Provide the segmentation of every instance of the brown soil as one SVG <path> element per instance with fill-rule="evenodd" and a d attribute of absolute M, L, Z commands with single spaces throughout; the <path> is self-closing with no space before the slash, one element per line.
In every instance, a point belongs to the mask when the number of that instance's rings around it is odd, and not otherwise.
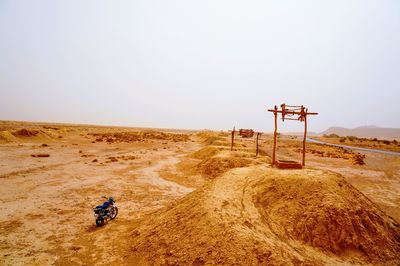
<path fill-rule="evenodd" d="M 18 142 L 18 138 L 17 138 L 12 134 L 8 131 L 0 131 L 0 144 L 3 144 L 14 143 Z"/>
<path fill-rule="evenodd" d="M 258 166 L 233 170 L 174 204 L 162 209 L 138 222 L 131 236 L 131 252 L 128 256 L 130 260 L 141 264 L 158 265 L 169 265 L 238 264 L 242 265 L 259 264 L 315 264 L 353 262 L 360 263 L 397 263 L 400 250 L 400 230 L 397 222 L 385 215 L 363 195 L 338 175 L 315 170 L 307 170 L 305 177 L 304 170 L 281 171 Z"/>
<path fill-rule="evenodd" d="M 212 157 L 210 158 L 205 160 L 198 165 L 198 169 L 200 173 L 207 177 L 212 178 L 214 178 L 224 173 L 230 169 L 248 166 L 253 162 L 251 160 L 246 158 L 226 157 Z"/>
<path fill-rule="evenodd" d="M 383 213 L 367 198 L 337 174 L 309 170 L 306 176 L 301 172 L 286 174 L 280 173 L 272 177 L 266 178 L 256 186 L 259 192 L 255 198 L 262 217 L 278 236 L 301 241 L 306 244 L 317 248 L 327 254 L 331 253 L 345 257 L 351 252 L 356 254 L 368 261 L 376 262 L 381 261 L 395 261 L 400 251 L 400 228 L 397 222 Z"/>
<path fill-rule="evenodd" d="M 212 157 L 218 153 L 219 151 L 219 149 L 213 146 L 205 146 L 205 147 L 193 153 L 191 156 L 196 159 L 208 159 Z"/>
<path fill-rule="evenodd" d="M 213 265 L 217 264 L 264 265 L 321 265 L 354 264 L 399 265 L 400 177 L 400 158 L 377 154 L 360 154 L 365 165 L 352 164 L 355 156 L 330 147 L 307 145 L 307 149 L 319 151 L 307 154 L 307 168 L 302 170 L 281 170 L 270 168 L 271 135 L 262 135 L 260 155 L 255 158 L 254 139 L 235 139 L 234 151 L 230 151 L 230 135 L 226 132 L 167 130 L 11 122 L 0 122 L 0 138 L 0 179 L 0 265 L 100 265 L 106 263 L 110 265 Z M 119 208 L 118 218 L 97 229 L 94 223 L 92 208 L 102 202 L 101 196 L 114 196 Z M 278 148 L 278 159 L 300 159 L 301 141 L 294 139 L 280 138 Z M 35 136 L 15 136 L 9 133 L 24 130 L 40 132 Z M 46 158 L 31 157 L 38 154 L 52 154 Z M 330 153 L 340 156 L 324 156 Z"/>

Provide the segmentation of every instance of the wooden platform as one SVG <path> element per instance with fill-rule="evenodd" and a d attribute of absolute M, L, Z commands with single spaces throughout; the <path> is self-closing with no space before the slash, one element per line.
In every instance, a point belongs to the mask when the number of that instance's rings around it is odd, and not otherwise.
<path fill-rule="evenodd" d="M 277 168 L 282 169 L 302 169 L 302 164 L 295 161 L 279 160 L 277 160 L 276 163 Z"/>

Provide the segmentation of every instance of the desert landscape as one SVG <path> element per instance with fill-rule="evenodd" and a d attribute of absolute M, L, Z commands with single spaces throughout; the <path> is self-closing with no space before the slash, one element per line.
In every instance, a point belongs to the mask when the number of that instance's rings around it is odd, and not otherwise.
<path fill-rule="evenodd" d="M 400 53 L 400 0 L 310 1 L 234 1 L 228 0 L 170 1 L 56 1 L 0 0 L 0 266 L 157 265 L 195 266 L 212 265 L 400 265 Z"/>
<path fill-rule="evenodd" d="M 262 134 L 259 155 L 255 156 L 254 138 L 237 138 L 231 152 L 229 131 L 202 131 L 155 129 L 1 121 L 0 126 L 0 265 L 228 265 L 325 265 L 348 264 L 371 265 L 398 265 L 400 261 L 400 156 L 355 151 L 312 143 L 307 144 L 307 166 L 300 170 L 281 170 L 271 166 L 272 134 Z M 117 217 L 99 228 L 95 224 L 92 208 L 102 203 L 102 196 L 113 196 L 120 211 Z M 301 160 L 301 141 L 295 136 L 280 135 L 277 153 L 279 158 Z"/>

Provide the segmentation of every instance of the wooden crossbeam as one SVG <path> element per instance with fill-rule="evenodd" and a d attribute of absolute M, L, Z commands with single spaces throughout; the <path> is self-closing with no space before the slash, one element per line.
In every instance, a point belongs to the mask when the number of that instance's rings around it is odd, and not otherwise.
<path fill-rule="evenodd" d="M 318 115 L 318 113 L 312 112 L 304 112 L 304 113 L 300 111 L 301 112 L 293 111 L 286 111 L 278 110 L 268 109 L 269 112 L 278 113 L 283 113 L 293 115 L 304 115 L 302 114 L 309 115 Z"/>

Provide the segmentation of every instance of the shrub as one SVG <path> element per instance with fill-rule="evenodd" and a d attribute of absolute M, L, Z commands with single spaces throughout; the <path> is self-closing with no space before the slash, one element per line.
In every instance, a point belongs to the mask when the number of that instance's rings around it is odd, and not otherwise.
<path fill-rule="evenodd" d="M 358 139 L 357 137 L 353 136 L 348 136 L 346 137 L 350 140 L 349 141 L 353 142 Z"/>
<path fill-rule="evenodd" d="M 39 157 L 43 158 L 50 157 L 50 155 L 48 154 L 31 154 L 31 157 Z"/>
<path fill-rule="evenodd" d="M 327 137 L 332 138 L 338 138 L 340 137 L 336 134 L 332 134 L 334 133 L 331 134 Z"/>

